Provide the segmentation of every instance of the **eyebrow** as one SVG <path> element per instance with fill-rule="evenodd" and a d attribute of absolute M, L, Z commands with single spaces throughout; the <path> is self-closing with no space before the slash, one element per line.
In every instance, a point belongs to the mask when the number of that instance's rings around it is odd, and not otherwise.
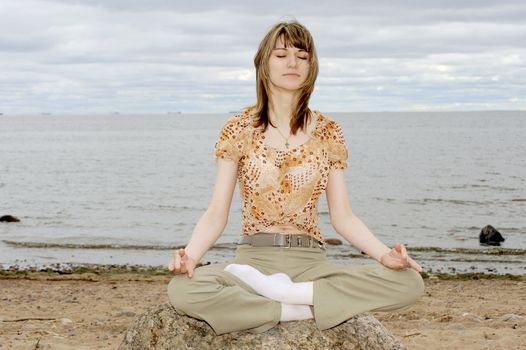
<path fill-rule="evenodd" d="M 287 50 L 287 48 L 275 48 L 272 50 Z M 309 52 L 303 49 L 299 49 L 298 53 L 299 52 L 304 52 L 308 53 Z"/>

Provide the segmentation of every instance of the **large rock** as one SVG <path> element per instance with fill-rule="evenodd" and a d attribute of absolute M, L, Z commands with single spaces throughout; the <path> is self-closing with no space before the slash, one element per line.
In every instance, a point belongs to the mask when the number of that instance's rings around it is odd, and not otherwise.
<path fill-rule="evenodd" d="M 20 221 L 17 217 L 10 215 L 4 215 L 0 217 L 0 222 L 20 222 Z"/>
<path fill-rule="evenodd" d="M 484 245 L 488 245 L 499 246 L 502 244 L 499 242 L 504 242 L 505 238 L 502 236 L 500 232 L 496 230 L 493 226 L 489 225 L 485 225 L 487 226 L 483 227 L 479 235 L 479 242 Z"/>
<path fill-rule="evenodd" d="M 177 314 L 171 305 L 167 303 L 151 309 L 137 318 L 124 335 L 124 339 L 119 348 L 123 350 L 132 349 L 218 349 L 222 350 L 231 349 L 247 350 L 262 349 L 276 350 L 281 349 L 355 349 L 372 350 L 407 349 L 404 345 L 387 331 L 378 320 L 368 314 L 357 315 L 339 326 L 323 331 L 317 329 L 313 320 L 280 323 L 275 327 L 264 333 L 236 332 L 224 334 L 218 336 L 206 322 Z"/>

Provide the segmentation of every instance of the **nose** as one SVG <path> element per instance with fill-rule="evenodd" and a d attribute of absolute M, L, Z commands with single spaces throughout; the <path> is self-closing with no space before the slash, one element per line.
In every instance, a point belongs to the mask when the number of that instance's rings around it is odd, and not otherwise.
<path fill-rule="evenodd" d="M 288 60 L 288 67 L 295 67 L 297 64 L 297 60 L 299 59 L 294 56 L 296 55 L 292 55 Z"/>

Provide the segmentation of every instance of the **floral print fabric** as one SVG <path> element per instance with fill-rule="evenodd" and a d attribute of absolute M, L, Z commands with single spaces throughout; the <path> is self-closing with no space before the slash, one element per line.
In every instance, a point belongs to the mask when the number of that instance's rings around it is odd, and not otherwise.
<path fill-rule="evenodd" d="M 326 189 L 330 169 L 347 169 L 348 151 L 342 130 L 337 122 L 317 111 L 312 111 L 316 122 L 315 127 L 308 141 L 297 147 L 286 151 L 277 149 L 267 145 L 261 127 L 257 128 L 253 126 L 254 116 L 246 110 L 229 118 L 224 125 L 215 144 L 214 151 L 215 157 L 230 159 L 238 164 L 238 179 L 241 197 L 243 201 L 243 226 L 242 235 L 250 235 L 260 232 L 264 232 L 266 227 L 277 225 L 293 225 L 317 239 L 324 242 L 318 226 L 317 204 L 320 196 Z"/>

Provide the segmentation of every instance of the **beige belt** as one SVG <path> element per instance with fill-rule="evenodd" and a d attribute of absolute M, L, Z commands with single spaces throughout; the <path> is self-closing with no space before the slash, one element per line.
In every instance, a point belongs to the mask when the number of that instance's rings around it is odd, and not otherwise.
<path fill-rule="evenodd" d="M 266 246 L 283 247 L 287 248 L 294 247 L 307 247 L 309 248 L 318 247 L 325 250 L 324 244 L 311 236 L 304 234 L 293 234 L 271 233 L 260 232 L 256 234 L 248 236 L 243 236 L 238 244 L 248 244 L 255 247 Z"/>

